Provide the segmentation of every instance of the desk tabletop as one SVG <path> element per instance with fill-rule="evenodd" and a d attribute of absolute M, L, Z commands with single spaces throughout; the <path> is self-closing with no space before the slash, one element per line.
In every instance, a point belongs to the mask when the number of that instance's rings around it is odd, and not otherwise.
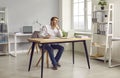
<path fill-rule="evenodd" d="M 87 40 L 91 40 L 91 38 L 61 38 L 49 39 L 37 38 L 28 38 L 28 41 L 31 42 L 46 43 L 50 43 L 63 42 L 67 42 L 78 41 Z"/>

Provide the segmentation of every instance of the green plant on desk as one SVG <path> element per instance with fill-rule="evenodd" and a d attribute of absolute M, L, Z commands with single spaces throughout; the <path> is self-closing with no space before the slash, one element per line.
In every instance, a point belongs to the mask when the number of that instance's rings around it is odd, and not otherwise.
<path fill-rule="evenodd" d="M 62 31 L 63 35 L 63 37 L 67 37 L 68 36 L 68 32 Z"/>

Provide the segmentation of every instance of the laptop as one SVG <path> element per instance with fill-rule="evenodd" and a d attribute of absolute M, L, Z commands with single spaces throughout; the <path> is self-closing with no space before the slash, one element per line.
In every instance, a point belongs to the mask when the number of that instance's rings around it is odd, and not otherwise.
<path fill-rule="evenodd" d="M 26 34 L 31 34 L 32 32 L 32 26 L 23 26 L 23 33 Z"/>
<path fill-rule="evenodd" d="M 69 30 L 68 33 L 67 39 L 68 38 L 73 38 L 74 36 L 74 31 L 73 30 Z"/>

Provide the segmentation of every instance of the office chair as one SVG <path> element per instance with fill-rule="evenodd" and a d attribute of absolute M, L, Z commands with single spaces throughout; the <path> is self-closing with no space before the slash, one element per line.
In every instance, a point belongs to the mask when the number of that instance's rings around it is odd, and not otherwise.
<path fill-rule="evenodd" d="M 40 32 L 38 31 L 34 31 L 31 37 L 32 38 L 40 38 L 39 35 Z M 46 60 L 47 68 L 49 68 L 49 58 L 48 53 L 45 49 L 44 52 L 46 55 Z M 36 42 L 35 47 L 37 54 L 40 50 L 42 53 L 42 49 L 41 46 L 37 43 Z M 36 64 L 37 67 L 42 58 L 42 54 Z M 28 52 L 28 54 L 29 54 L 32 48 L 32 46 L 31 46 Z"/>
<path fill-rule="evenodd" d="M 45 49 L 44 52 L 46 56 L 46 60 L 47 68 L 49 68 L 49 56 L 47 51 Z M 42 58 L 42 54 L 36 64 L 36 68 L 38 66 Z M 41 53 L 42 51 L 42 49 L 40 48 Z"/>

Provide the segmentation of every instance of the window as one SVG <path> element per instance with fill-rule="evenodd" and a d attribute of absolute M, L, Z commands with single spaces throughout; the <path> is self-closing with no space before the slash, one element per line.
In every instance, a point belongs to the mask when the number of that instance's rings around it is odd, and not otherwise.
<path fill-rule="evenodd" d="M 92 19 L 91 9 L 92 5 L 91 7 L 91 0 L 73 0 L 73 29 L 76 30 L 85 31 L 86 32 L 91 30 L 91 17 Z"/>

